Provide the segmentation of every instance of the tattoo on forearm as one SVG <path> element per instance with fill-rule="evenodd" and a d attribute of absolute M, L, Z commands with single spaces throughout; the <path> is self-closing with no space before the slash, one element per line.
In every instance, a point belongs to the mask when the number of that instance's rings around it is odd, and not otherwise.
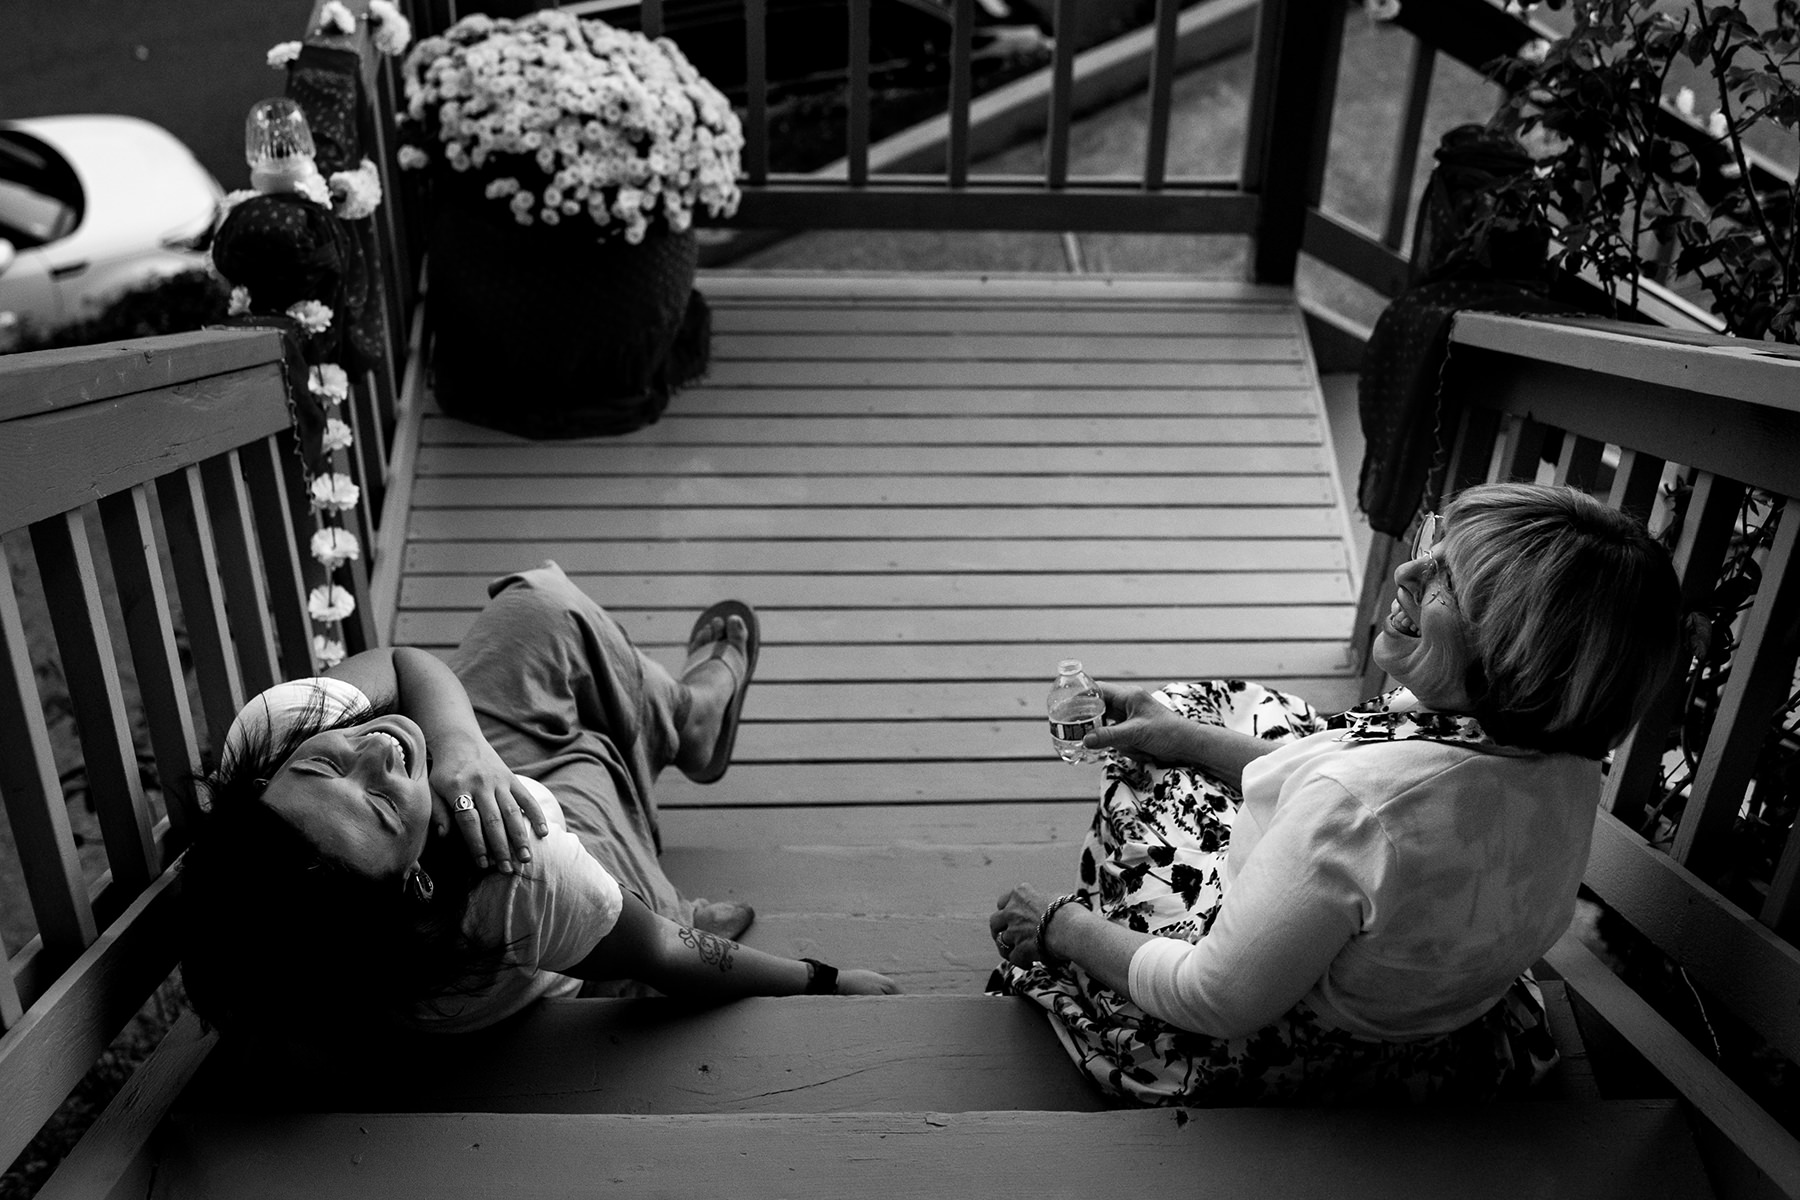
<path fill-rule="evenodd" d="M 680 940 L 694 948 L 704 963 L 717 966 L 722 973 L 733 969 L 733 953 L 738 948 L 737 944 L 708 932 L 683 926 L 679 931 Z"/>

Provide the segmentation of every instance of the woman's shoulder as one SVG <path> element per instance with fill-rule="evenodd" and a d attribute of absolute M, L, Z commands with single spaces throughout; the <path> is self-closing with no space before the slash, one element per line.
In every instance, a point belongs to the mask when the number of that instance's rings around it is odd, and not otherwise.
<path fill-rule="evenodd" d="M 1413 738 L 1390 741 L 1324 742 L 1304 765 L 1306 778 L 1327 780 L 1377 810 L 1403 795 L 1442 788 L 1464 793 L 1471 789 L 1540 790 L 1559 797 L 1583 793 L 1600 779 L 1596 763 L 1572 755 L 1547 753 L 1497 746 Z"/>

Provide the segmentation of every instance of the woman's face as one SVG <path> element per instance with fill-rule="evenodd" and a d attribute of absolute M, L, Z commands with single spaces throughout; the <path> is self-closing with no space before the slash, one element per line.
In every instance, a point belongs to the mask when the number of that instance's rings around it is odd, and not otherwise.
<path fill-rule="evenodd" d="M 430 827 L 432 809 L 423 732 L 412 720 L 394 713 L 359 724 L 317 734 L 302 743 L 271 779 L 262 801 L 293 825 L 323 854 L 372 879 L 400 879 L 422 852 Z"/>
<path fill-rule="evenodd" d="M 1396 597 L 1379 625 L 1371 656 L 1397 683 L 1410 689 L 1424 706 L 1439 711 L 1468 712 L 1473 703 L 1466 689 L 1467 671 L 1475 656 L 1465 621 L 1454 594 L 1455 545 L 1446 539 L 1412 557 L 1395 570 Z"/>

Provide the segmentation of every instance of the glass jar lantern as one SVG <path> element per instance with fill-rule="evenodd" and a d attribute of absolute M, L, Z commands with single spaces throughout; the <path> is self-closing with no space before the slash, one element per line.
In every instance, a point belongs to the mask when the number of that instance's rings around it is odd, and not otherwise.
<path fill-rule="evenodd" d="M 294 192 L 305 180 L 319 176 L 314 160 L 315 147 L 304 113 L 295 101 L 285 96 L 262 100 L 251 108 L 245 122 L 245 156 L 250 169 L 252 187 L 261 193 Z"/>

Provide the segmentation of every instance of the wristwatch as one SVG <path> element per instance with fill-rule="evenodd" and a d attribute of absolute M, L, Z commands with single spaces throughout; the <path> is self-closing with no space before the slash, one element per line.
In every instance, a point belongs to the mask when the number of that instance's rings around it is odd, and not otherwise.
<path fill-rule="evenodd" d="M 809 969 L 808 979 L 803 994 L 812 995 L 835 995 L 838 975 L 837 968 L 813 958 L 803 958 Z"/>

